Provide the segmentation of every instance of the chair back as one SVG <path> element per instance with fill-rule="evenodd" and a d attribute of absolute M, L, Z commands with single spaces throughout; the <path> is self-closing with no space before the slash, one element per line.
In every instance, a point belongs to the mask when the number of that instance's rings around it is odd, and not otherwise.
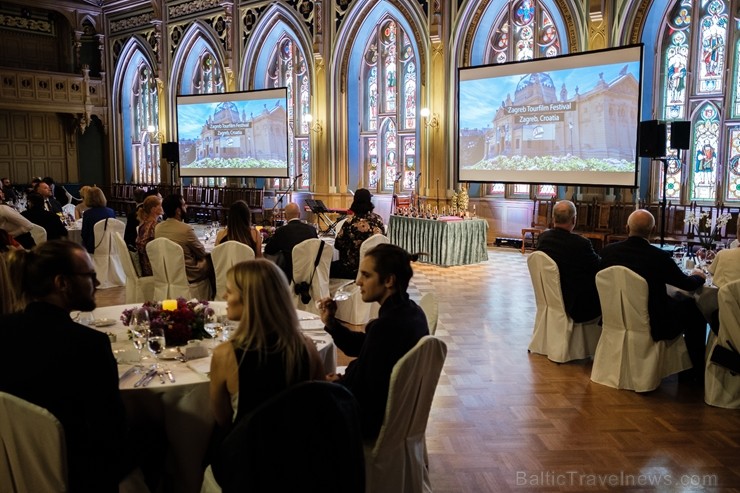
<path fill-rule="evenodd" d="M 236 264 L 243 261 L 252 260 L 255 258 L 255 253 L 252 248 L 245 244 L 235 241 L 227 241 L 215 246 L 211 253 L 211 257 L 214 266 L 216 281 L 216 289 L 215 300 L 222 300 L 226 290 L 226 274 L 231 267 Z"/>
<path fill-rule="evenodd" d="M 97 289 L 105 289 L 120 286 L 124 286 L 126 281 L 126 276 L 122 265 L 121 258 L 117 251 L 113 246 L 113 233 L 117 232 L 123 235 L 125 230 L 125 223 L 115 218 L 108 218 L 96 222 L 93 227 L 95 248 L 92 258 L 100 285 Z"/>
<path fill-rule="evenodd" d="M 720 326 L 717 336 L 710 347 L 705 370 L 705 402 L 714 406 L 735 409 L 740 408 L 740 375 L 731 371 L 727 368 L 714 362 L 711 357 L 718 346 L 736 354 L 740 351 L 740 280 L 736 280 L 721 287 L 718 293 L 719 317 Z"/>
<path fill-rule="evenodd" d="M 380 244 L 389 243 L 390 241 L 387 236 L 378 233 L 371 236 L 362 242 L 360 246 L 360 260 L 362 260 L 368 251 L 376 246 Z"/>
<path fill-rule="evenodd" d="M 47 231 L 41 226 L 36 224 L 32 224 L 32 229 L 31 227 L 30 233 L 36 245 L 39 245 L 47 241 Z"/>
<path fill-rule="evenodd" d="M 344 224 L 347 220 L 347 217 L 345 217 L 337 222 L 334 227 L 335 234 L 338 234 L 341 230 Z"/>
<path fill-rule="evenodd" d="M 0 392 L 0 491 L 11 493 L 40 492 L 68 492 L 67 461 L 64 431 L 59 421 L 47 410 L 8 393 Z"/>
<path fill-rule="evenodd" d="M 183 249 L 180 245 L 167 238 L 156 238 L 147 244 L 146 249 L 152 268 L 154 280 L 154 290 L 153 295 L 155 300 L 174 299 L 180 297 L 190 299 L 190 288 L 186 274 Z"/>
<path fill-rule="evenodd" d="M 318 313 L 315 302 L 329 295 L 329 270 L 334 248 L 325 241 L 319 264 L 312 279 L 312 275 L 321 240 L 317 239 L 307 239 L 295 246 L 292 251 L 293 265 L 293 276 L 292 291 L 296 308 L 314 313 Z M 307 304 L 302 303 L 300 296 L 295 293 L 294 287 L 303 282 L 310 283 L 309 292 L 311 299 Z"/>
<path fill-rule="evenodd" d="M 113 236 L 114 247 L 120 259 L 123 270 L 126 277 L 126 292 L 125 303 L 135 303 L 149 301 L 153 301 L 153 293 L 154 281 L 153 276 L 140 277 L 134 265 L 134 261 L 129 251 L 121 234 L 116 231 Z"/>
<path fill-rule="evenodd" d="M 358 406 L 350 392 L 340 385 L 321 381 L 312 381 L 294 385 L 264 403 L 237 423 L 224 441 L 213 463 L 213 472 L 224 493 L 248 491 L 254 493 L 284 491 L 317 492 L 363 492 L 365 484 L 362 440 Z M 331 474 L 326 473 L 326 460 L 331 461 Z"/>
<path fill-rule="evenodd" d="M 601 331 L 597 320 L 585 323 L 575 323 L 566 312 L 563 299 L 558 266 L 548 255 L 540 251 L 536 251 L 529 255 L 527 262 L 536 301 L 536 311 L 533 335 L 528 348 L 530 352 L 546 355 L 550 360 L 560 363 L 587 358 L 594 354 Z"/>
<path fill-rule="evenodd" d="M 425 432 L 434 394 L 446 356 L 447 348 L 444 342 L 434 336 L 425 336 L 395 364 L 391 374 L 388 397 L 383 423 L 378 436 L 374 443 L 366 444 L 365 451 L 366 477 L 366 492 L 371 493 L 394 493 L 431 491 L 427 466 L 424 459 L 425 453 Z"/>
<path fill-rule="evenodd" d="M 592 368 L 591 381 L 615 388 L 646 392 L 656 389 L 664 377 L 692 367 L 683 337 L 679 336 L 671 341 L 653 341 L 651 334 L 648 307 L 648 284 L 643 278 L 628 268 L 621 266 L 612 266 L 599 272 L 596 277 L 596 284 L 601 304 L 603 330 L 596 351 Z"/>
<path fill-rule="evenodd" d="M 425 314 L 428 324 L 430 334 L 435 336 L 438 320 L 438 305 L 436 297 L 433 293 L 429 292 L 423 295 L 420 300 L 419 305 Z"/>

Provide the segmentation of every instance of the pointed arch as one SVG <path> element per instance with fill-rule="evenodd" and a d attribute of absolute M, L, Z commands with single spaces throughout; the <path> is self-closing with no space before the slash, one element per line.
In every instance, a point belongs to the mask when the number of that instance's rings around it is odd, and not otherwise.
<path fill-rule="evenodd" d="M 345 185 L 351 187 L 369 187 L 371 183 L 376 183 L 375 191 L 389 193 L 393 191 L 395 181 L 401 181 L 402 188 L 413 190 L 416 185 L 417 171 L 420 167 L 420 139 L 421 131 L 420 116 L 416 110 L 422 98 L 422 87 L 426 88 L 428 77 L 429 38 L 423 14 L 416 3 L 403 3 L 387 0 L 357 2 L 348 13 L 337 36 L 337 42 L 331 66 L 334 101 L 337 111 L 337 127 L 346 135 L 332 135 L 339 162 L 347 163 L 346 169 L 333 169 L 330 186 Z M 381 131 L 383 125 L 379 120 L 375 126 L 369 124 L 377 103 L 377 118 L 390 118 L 393 123 L 396 151 L 387 151 L 389 134 Z M 371 92 L 372 66 L 377 63 L 377 95 Z M 404 84 L 406 73 L 413 74 L 413 84 Z M 337 171 L 344 175 L 338 178 Z M 377 62 L 371 59 L 377 55 Z"/>
<path fill-rule="evenodd" d="M 159 169 L 159 141 L 153 141 L 147 129 L 150 125 L 159 126 L 159 114 L 160 102 L 158 97 L 154 54 L 146 40 L 136 35 L 131 37 L 122 49 L 114 73 L 113 89 L 114 121 L 114 141 L 119 148 L 114 155 L 122 157 L 122 162 L 116 164 L 116 180 L 152 183 L 160 182 Z"/>
<path fill-rule="evenodd" d="M 290 179 L 302 173 L 302 178 L 296 185 L 297 189 L 308 190 L 312 182 L 310 127 L 304 116 L 311 114 L 311 101 L 313 93 L 314 83 L 310 38 L 304 24 L 297 19 L 294 12 L 280 4 L 275 4 L 264 13 L 254 30 L 246 47 L 242 64 L 240 86 L 245 90 L 284 86 L 288 88 L 289 160 L 291 164 Z M 279 178 L 269 184 L 276 187 L 280 185 Z"/>

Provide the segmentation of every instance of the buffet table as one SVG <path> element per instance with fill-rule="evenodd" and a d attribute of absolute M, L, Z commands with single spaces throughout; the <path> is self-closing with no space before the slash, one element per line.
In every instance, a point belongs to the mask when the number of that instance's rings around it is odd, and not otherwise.
<path fill-rule="evenodd" d="M 480 219 L 449 221 L 417 218 L 391 215 L 388 227 L 388 236 L 391 243 L 399 246 L 411 253 L 424 252 L 429 255 L 420 257 L 420 261 L 443 266 L 448 266 L 472 264 L 488 260 L 486 243 L 488 223 L 484 220 Z"/>

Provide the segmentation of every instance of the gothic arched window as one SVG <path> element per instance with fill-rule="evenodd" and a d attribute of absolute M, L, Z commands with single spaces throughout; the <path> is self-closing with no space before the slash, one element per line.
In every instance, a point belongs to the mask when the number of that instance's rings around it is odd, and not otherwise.
<path fill-rule="evenodd" d="M 160 154 L 159 139 L 150 132 L 152 128 L 156 129 L 159 125 L 158 110 L 159 106 L 156 80 L 152 70 L 146 62 L 142 60 L 138 65 L 131 81 L 131 102 L 132 136 L 133 180 L 137 183 L 160 183 L 160 171 L 159 164 Z"/>
<path fill-rule="evenodd" d="M 411 41 L 397 21 L 390 16 L 386 16 L 379 22 L 365 45 L 361 74 L 361 144 L 364 166 L 364 182 L 369 189 L 381 192 L 393 192 L 395 184 L 399 183 L 399 190 L 413 191 L 416 187 L 417 159 L 416 149 L 417 85 L 418 71 L 416 57 Z"/>

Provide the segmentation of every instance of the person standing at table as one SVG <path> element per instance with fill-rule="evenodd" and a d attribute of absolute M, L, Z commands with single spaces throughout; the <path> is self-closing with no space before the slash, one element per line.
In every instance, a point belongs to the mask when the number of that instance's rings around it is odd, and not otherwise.
<path fill-rule="evenodd" d="M 376 234 L 384 234 L 384 226 L 382 218 L 373 212 L 375 206 L 372 202 L 372 195 L 368 189 L 358 189 L 355 193 L 350 209 L 353 214 L 346 219 L 335 239 L 334 247 L 339 253 L 339 260 L 332 262 L 330 274 L 332 278 L 340 278 L 353 279 L 357 277 L 360 260 L 360 247 L 363 241 Z"/>
<path fill-rule="evenodd" d="M 311 225 L 305 223 L 300 220 L 300 210 L 298 204 L 290 202 L 285 208 L 284 212 L 287 223 L 276 230 L 265 246 L 265 256 L 270 255 L 275 257 L 275 261 L 285 274 L 290 283 L 292 280 L 292 251 L 295 246 L 305 240 L 318 238 L 316 228 Z"/>
<path fill-rule="evenodd" d="M 62 240 L 46 242 L 29 252 L 23 252 L 23 289 L 31 301 L 24 311 L 0 318 L 0 391 L 6 392 L 45 408 L 60 421 L 65 434 L 70 492 L 117 492 L 119 482 L 125 474 L 122 453 L 125 436 L 125 413 L 118 386 L 118 370 L 108 337 L 103 333 L 73 321 L 70 316 L 72 310 L 91 311 L 96 307 L 95 292 L 98 285 L 93 265 L 85 250 L 78 244 Z M 33 352 L 22 350 L 29 347 L 30 338 L 40 342 L 32 345 Z"/>
<path fill-rule="evenodd" d="M 706 323 L 693 298 L 679 299 L 668 296 L 665 285 L 670 285 L 682 290 L 693 292 L 704 285 L 705 276 L 701 270 L 696 269 L 689 275 L 684 274 L 672 258 L 671 254 L 650 244 L 649 239 L 655 226 L 655 219 L 649 211 L 639 208 L 629 216 L 627 225 L 628 239 L 623 241 L 605 246 L 601 253 L 601 269 L 616 265 L 627 267 L 645 280 L 648 286 L 648 309 L 652 339 L 656 341 L 674 339 L 683 334 L 693 367 L 691 371 L 685 374 L 689 379 L 696 378 L 703 382 L 704 350 L 706 335 Z"/>
<path fill-rule="evenodd" d="M 236 241 L 247 245 L 254 251 L 255 257 L 262 257 L 262 238 L 260 232 L 253 227 L 251 223 L 251 211 L 247 203 L 242 200 L 237 200 L 230 206 L 227 219 L 227 227 L 219 231 L 216 236 L 215 244 L 218 245 L 228 241 Z"/>
<path fill-rule="evenodd" d="M 34 193 L 27 194 L 27 209 L 20 214 L 33 223 L 44 228 L 47 234 L 47 241 L 59 239 L 66 239 L 68 234 L 66 229 L 59 216 L 44 209 L 44 199 L 40 194 Z"/>
<path fill-rule="evenodd" d="M 83 214 L 81 233 L 82 242 L 89 254 L 94 254 L 95 246 L 94 226 L 97 222 L 111 218 L 115 218 L 115 213 L 112 208 L 107 207 L 107 201 L 103 191 L 99 188 L 94 186 L 89 188 L 85 194 L 84 202 L 88 208 Z"/>
<path fill-rule="evenodd" d="M 348 388 L 359 402 L 363 431 L 363 437 L 367 440 L 376 438 L 383 422 L 389 389 L 391 372 L 397 361 L 413 348 L 422 337 L 429 334 L 426 316 L 420 307 L 410 299 L 407 290 L 413 271 L 410 262 L 418 260 L 418 255 L 412 255 L 396 245 L 381 244 L 368 251 L 361 262 L 357 282 L 364 302 L 377 302 L 381 305 L 378 318 L 368 322 L 364 332 L 353 331 L 335 318 L 337 304 L 330 297 L 319 301 L 321 317 L 327 332 L 333 337 L 335 344 L 348 356 L 357 358 L 348 365 L 344 375 L 329 375 L 328 378 Z"/>
<path fill-rule="evenodd" d="M 553 228 L 547 230 L 540 234 L 536 249 L 546 254 L 557 264 L 560 277 L 560 284 L 566 313 L 577 323 L 590 321 L 595 319 L 601 315 L 600 303 L 595 282 L 595 276 L 599 269 L 600 258 L 594 250 L 589 240 L 573 232 L 576 222 L 576 207 L 571 201 L 563 200 L 556 203 L 553 209 Z"/>

